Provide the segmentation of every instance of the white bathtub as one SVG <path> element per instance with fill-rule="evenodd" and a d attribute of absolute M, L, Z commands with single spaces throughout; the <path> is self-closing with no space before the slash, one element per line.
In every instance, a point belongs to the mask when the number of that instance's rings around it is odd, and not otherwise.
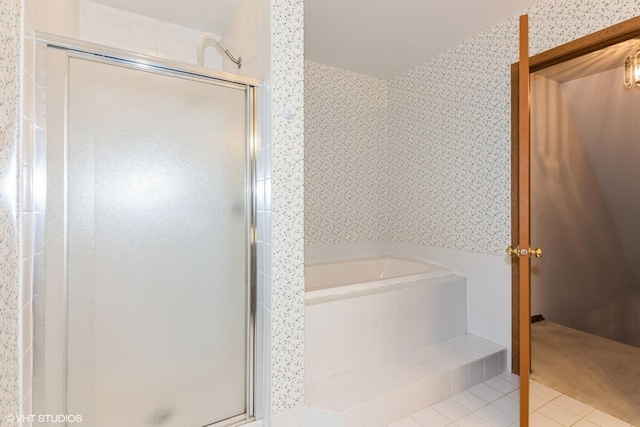
<path fill-rule="evenodd" d="M 452 269 L 436 265 L 389 257 L 380 257 L 309 265 L 305 266 L 306 278 L 305 315 L 305 382 L 312 382 L 387 360 L 401 354 L 467 333 L 467 315 L 466 278 L 453 274 Z"/>
<path fill-rule="evenodd" d="M 392 257 L 378 257 L 352 260 L 348 261 L 313 264 L 305 266 L 305 297 L 307 301 L 334 296 L 343 296 L 347 294 L 389 287 L 394 285 L 426 279 L 448 276 L 454 273 L 452 269 L 428 263 L 418 262 Z"/>

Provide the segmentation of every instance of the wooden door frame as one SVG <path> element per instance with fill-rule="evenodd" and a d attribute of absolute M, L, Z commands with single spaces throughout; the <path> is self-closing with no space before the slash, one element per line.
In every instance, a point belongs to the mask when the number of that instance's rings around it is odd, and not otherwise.
<path fill-rule="evenodd" d="M 570 42 L 533 56 L 529 57 L 529 72 L 533 73 L 540 70 L 616 44 L 630 39 L 640 37 L 640 16 L 628 20 Z M 511 245 L 516 248 L 519 243 L 519 217 L 518 213 L 519 197 L 519 89 L 518 62 L 511 65 L 511 210 L 512 214 L 511 223 L 512 230 Z M 515 257 L 512 263 L 512 372 L 519 374 L 520 339 L 519 278 L 519 258 Z M 530 340 L 530 336 L 525 339 Z"/>

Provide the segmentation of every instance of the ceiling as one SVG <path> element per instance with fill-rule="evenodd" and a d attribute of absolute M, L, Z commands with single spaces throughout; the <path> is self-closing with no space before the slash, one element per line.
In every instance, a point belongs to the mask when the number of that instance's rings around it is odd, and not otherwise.
<path fill-rule="evenodd" d="M 305 56 L 308 60 L 381 78 L 390 78 L 419 64 L 492 26 L 520 13 L 542 0 L 305 0 Z"/>
<path fill-rule="evenodd" d="M 236 9 L 240 0 L 181 0 L 177 2 L 173 0 L 92 0 L 97 3 L 164 21 L 200 30 L 204 32 L 212 32 L 222 36 Z"/>

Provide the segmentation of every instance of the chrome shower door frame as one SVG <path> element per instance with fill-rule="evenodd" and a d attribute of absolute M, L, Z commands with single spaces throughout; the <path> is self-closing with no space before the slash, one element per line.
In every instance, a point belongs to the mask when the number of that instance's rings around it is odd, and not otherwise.
<path fill-rule="evenodd" d="M 255 370 L 258 357 L 257 332 L 257 208 L 256 193 L 258 128 L 257 123 L 258 111 L 257 93 L 260 81 L 247 77 L 131 53 L 107 47 L 46 34 L 36 34 L 35 47 L 36 92 L 34 98 L 36 133 L 34 148 L 36 160 L 33 188 L 35 210 L 39 212 L 34 235 L 34 248 L 40 248 L 43 255 L 33 266 L 34 331 L 33 336 L 33 414 L 67 414 L 67 353 L 67 261 L 68 257 L 67 228 L 67 193 L 68 173 L 67 144 L 68 132 L 69 58 L 76 58 L 224 86 L 244 88 L 246 99 L 246 152 L 245 185 L 246 253 L 247 316 L 246 413 L 209 425 L 219 427 L 243 424 L 263 415 L 256 413 L 256 385 L 263 382 L 262 373 Z M 63 170 L 47 170 L 47 162 L 57 161 L 64 165 Z M 63 227 L 58 230 L 48 230 L 45 224 L 55 222 Z M 63 85 L 50 85 L 52 75 L 63 81 Z"/>

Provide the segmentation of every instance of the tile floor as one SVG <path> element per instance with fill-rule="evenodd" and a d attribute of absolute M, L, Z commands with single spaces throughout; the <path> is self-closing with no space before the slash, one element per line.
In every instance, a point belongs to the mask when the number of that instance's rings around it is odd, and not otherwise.
<path fill-rule="evenodd" d="M 518 426 L 519 400 L 519 377 L 510 373 L 504 373 L 438 403 L 390 425 L 390 427 L 505 427 Z M 633 426 L 547 387 L 540 383 L 532 381 L 530 403 L 531 408 L 530 427 L 632 427 Z"/>

